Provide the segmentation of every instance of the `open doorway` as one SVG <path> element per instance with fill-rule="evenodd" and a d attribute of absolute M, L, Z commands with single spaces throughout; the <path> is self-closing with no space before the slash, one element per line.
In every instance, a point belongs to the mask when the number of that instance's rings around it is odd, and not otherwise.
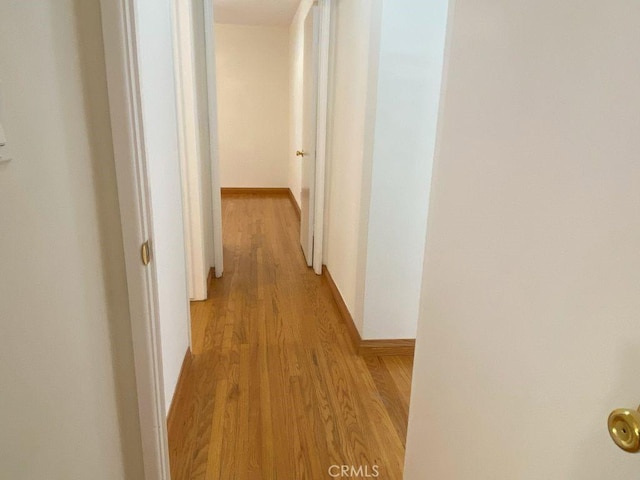
<path fill-rule="evenodd" d="M 225 264 L 225 274 L 211 282 L 209 299 L 192 303 L 192 353 L 174 397 L 175 409 L 169 417 L 169 438 L 173 478 L 190 479 L 202 474 L 216 478 L 324 478 L 349 465 L 370 475 L 379 471 L 393 478 L 401 471 L 407 424 L 412 358 L 405 346 L 370 344 L 369 355 L 359 356 L 361 339 L 338 283 L 344 282 L 335 266 L 336 281 L 323 265 L 325 168 L 316 161 L 326 150 L 329 62 L 330 2 L 324 3 L 326 15 L 311 2 L 293 2 L 284 24 L 264 24 L 269 15 L 256 14 L 254 3 L 246 9 L 219 9 L 214 17 L 217 114 Z M 345 24 L 357 16 L 359 9 L 350 9 Z M 327 40 L 323 53 L 321 45 L 323 27 Z M 351 257 L 347 269 L 355 265 L 356 257 Z"/>
<path fill-rule="evenodd" d="M 148 417 L 151 449 L 158 449 L 161 467 L 168 471 L 170 455 L 174 478 L 192 478 L 202 473 L 220 479 L 238 474 L 244 478 L 319 478 L 347 464 L 374 474 L 374 466 L 394 479 L 402 471 L 419 287 L 404 271 L 387 289 L 380 260 L 374 256 L 382 249 L 386 266 L 399 260 L 420 265 L 425 220 L 423 199 L 429 183 L 431 143 L 418 140 L 415 129 L 402 129 L 402 122 L 437 114 L 437 105 L 414 101 L 408 88 L 429 86 L 429 99 L 437 98 L 440 70 L 424 66 L 423 50 L 412 51 L 420 32 L 420 21 L 409 22 L 413 10 L 406 5 L 386 10 L 388 38 L 381 38 L 382 24 L 380 3 L 319 1 L 320 20 L 311 1 L 300 2 L 288 27 L 287 109 L 288 141 L 284 166 L 293 166 L 284 186 L 246 183 L 262 144 L 246 136 L 228 145 L 231 152 L 244 142 L 259 145 L 243 162 L 241 183 L 223 185 L 223 169 L 216 175 L 224 127 L 218 124 L 220 95 L 231 98 L 229 114 L 242 116 L 242 105 L 249 93 L 234 91 L 242 77 L 224 94 L 218 89 L 215 56 L 215 26 L 211 3 L 197 3 L 197 15 L 191 2 L 167 2 L 185 7 L 191 18 L 183 31 L 181 17 L 162 14 L 146 0 L 126 0 L 132 9 L 122 14 L 126 35 L 122 36 L 140 71 L 130 70 L 133 111 L 113 109 L 113 117 L 134 115 L 145 129 L 132 139 L 152 148 L 137 150 L 123 127 L 121 132 L 137 162 L 133 175 L 128 156 L 119 156 L 123 207 L 135 203 L 135 188 L 148 189 L 151 207 L 136 204 L 150 224 L 133 234 L 128 245 L 141 241 L 156 248 L 143 270 L 132 256 L 130 282 L 145 290 L 148 299 L 131 294 L 132 309 L 143 299 L 141 323 L 134 340 L 141 360 L 141 393 L 148 396 L 158 392 L 155 411 Z M 185 139 L 193 140 L 192 159 L 209 159 L 215 235 L 215 197 L 226 187 L 233 198 L 221 203 L 222 241 L 213 240 L 214 248 L 224 248 L 225 267 L 205 282 L 206 301 L 188 292 L 192 275 L 184 258 L 198 258 L 188 240 L 193 193 L 202 206 L 209 200 L 202 182 L 210 178 L 198 164 L 199 180 L 185 187 L 180 181 L 179 157 L 189 151 Z M 175 64 L 166 54 L 171 42 L 160 44 L 175 32 L 186 32 L 191 53 L 178 52 Z M 188 324 L 188 297 L 197 301 L 192 304 L 191 351 L 174 347 L 187 338 L 182 331 L 171 331 L 171 325 Z M 400 141 L 412 168 L 398 169 L 405 176 L 399 181 L 393 167 L 398 159 L 390 146 Z M 123 228 L 129 232 L 139 227 L 136 210 L 123 208 Z M 314 180 L 303 185 L 304 161 L 315 153 Z M 258 200 L 245 189 L 287 189 Z M 158 229 L 155 216 L 170 212 L 173 228 Z M 309 209 L 306 238 L 294 205 Z M 400 49 L 404 68 L 418 60 L 425 68 L 397 70 L 395 53 Z M 401 208 L 407 200 L 422 206 L 419 216 Z M 314 109 L 315 128 L 304 128 L 305 112 Z M 373 228 L 382 219 L 398 242 L 390 247 L 389 231 Z M 175 191 L 185 193 L 184 210 L 176 209 Z M 411 25 L 411 35 L 397 37 L 397 25 Z M 164 268 L 168 260 L 180 267 L 170 279 Z M 199 280 L 211 265 L 210 256 L 205 254 Z M 177 316 L 166 309 L 166 301 L 181 306 Z M 170 106 L 174 94 L 179 113 L 159 109 Z M 168 445 L 164 414 L 170 404 Z M 206 109 L 197 87 L 206 84 Z M 245 52 L 251 61 L 258 48 L 255 43 Z M 116 66 L 127 68 L 127 50 Z M 204 11 L 200 32 L 193 20 Z M 182 179 L 190 182 L 189 168 L 182 168 Z M 404 94 L 401 109 L 394 99 L 400 91 Z M 265 98 L 245 102 L 245 111 Z M 236 50 L 229 58 L 237 63 L 241 54 Z M 304 256 L 305 238 L 313 245 Z M 376 107 L 382 106 L 385 116 L 377 116 Z M 194 217 L 200 222 L 207 207 Z M 316 141 L 307 147 L 305 136 Z M 307 82 L 305 71 L 315 72 Z M 395 187 L 384 180 L 394 178 Z"/>
<path fill-rule="evenodd" d="M 300 242 L 307 262 L 318 274 L 322 273 L 326 147 L 330 2 L 326 2 L 320 7 L 310 2 L 286 1 L 260 5 L 250 2 L 231 6 L 215 1 L 221 19 L 213 15 L 211 2 L 195 0 L 191 2 L 174 1 L 175 62 L 183 200 L 185 245 L 189 298 L 196 301 L 207 299 L 209 279 L 223 274 L 221 207 L 219 195 L 288 195 L 302 225 Z"/>
<path fill-rule="evenodd" d="M 214 25 L 220 180 L 223 196 L 252 195 L 287 195 L 301 222 L 300 243 L 308 265 L 321 275 L 324 192 L 329 29 L 330 21 L 330 2 L 325 2 L 321 7 L 306 1 L 293 0 L 263 4 L 252 2 L 229 4 L 222 1 L 214 2 L 216 12 Z"/>

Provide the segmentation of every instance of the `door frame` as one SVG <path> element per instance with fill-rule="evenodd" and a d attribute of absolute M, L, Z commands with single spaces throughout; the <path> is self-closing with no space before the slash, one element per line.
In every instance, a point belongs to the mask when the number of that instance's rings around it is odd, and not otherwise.
<path fill-rule="evenodd" d="M 139 78 L 134 0 L 100 0 L 113 143 L 124 250 L 131 324 L 143 461 L 146 480 L 170 480 L 169 454 L 158 309 L 157 272 L 153 261 L 146 266 L 142 265 L 140 255 L 141 245 L 152 237 L 149 183 L 141 109 L 141 94 Z M 315 273 L 322 274 L 326 157 L 326 145 L 328 110 L 330 28 L 333 0 L 318 0 L 320 15 L 316 158 L 314 238 L 313 264 Z M 214 222 L 214 255 L 217 277 L 223 274 L 222 220 L 219 175 L 217 108 L 215 95 L 208 95 L 209 131 L 212 161 L 212 187 L 217 194 L 212 195 Z M 213 5 L 204 0 L 205 14 L 205 47 L 207 54 L 207 80 L 209 92 L 215 92 L 214 37 Z M 174 16 L 176 0 L 171 0 Z"/>
<path fill-rule="evenodd" d="M 179 0 L 173 0 L 174 30 L 174 46 L 176 62 L 176 82 L 182 182 L 183 210 L 190 300 L 203 300 L 207 298 L 207 281 L 209 277 L 209 267 L 214 266 L 216 277 L 222 276 L 223 272 L 221 201 L 219 175 L 219 160 L 217 140 L 217 108 L 214 95 L 208 95 L 209 129 L 209 152 L 211 168 L 211 178 L 203 178 L 199 162 L 202 154 L 199 133 L 201 127 L 197 110 L 195 61 L 193 3 Z M 216 92 L 213 44 L 213 20 L 207 23 L 206 18 L 212 18 L 213 13 L 208 1 L 198 0 L 198 7 L 202 6 L 205 19 L 205 43 L 208 92 Z M 204 202 L 211 201 L 213 232 L 213 264 L 209 266 L 204 242 L 205 236 L 204 216 L 207 209 Z M 202 182 L 209 182 L 211 186 L 211 199 L 203 198 Z"/>
<path fill-rule="evenodd" d="M 112 134 L 120 210 L 130 313 L 143 462 L 146 480 L 170 480 L 168 441 L 158 307 L 157 273 L 154 261 L 144 266 L 141 260 L 141 247 L 144 242 L 151 240 L 152 222 L 149 184 L 141 108 L 141 95 L 137 53 L 135 11 L 133 0 L 101 0 L 101 12 Z"/>
<path fill-rule="evenodd" d="M 192 8 L 191 2 L 173 1 L 174 46 L 177 106 L 178 130 L 182 188 L 185 243 L 189 300 L 201 300 L 206 298 L 208 273 L 205 269 L 205 248 L 203 244 L 204 236 L 202 220 L 203 210 L 200 180 L 199 162 L 201 155 L 198 133 L 198 118 L 196 109 L 194 59 L 192 36 L 193 29 Z"/>
<path fill-rule="evenodd" d="M 213 224 L 214 249 L 213 253 L 215 270 L 215 276 L 219 279 L 223 274 L 224 266 L 223 261 L 222 208 L 218 132 L 217 95 L 215 55 L 215 44 L 213 4 L 212 0 L 204 0 L 205 36 L 205 49 L 207 80 L 208 118 L 209 147 L 211 159 L 211 173 Z"/>

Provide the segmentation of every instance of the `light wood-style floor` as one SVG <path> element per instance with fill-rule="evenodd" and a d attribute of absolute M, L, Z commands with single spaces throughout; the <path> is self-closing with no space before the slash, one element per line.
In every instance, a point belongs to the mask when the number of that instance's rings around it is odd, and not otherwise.
<path fill-rule="evenodd" d="M 412 363 L 411 357 L 371 357 L 365 359 L 356 355 L 325 278 L 316 275 L 305 265 L 298 240 L 299 226 L 293 207 L 286 195 L 260 196 L 243 194 L 224 197 L 223 205 L 225 272 L 223 278 L 212 281 L 210 300 L 192 304 L 193 355 L 185 362 L 169 425 L 169 436 L 172 479 L 311 480 L 331 479 L 328 470 L 331 465 L 346 465 L 378 467 L 380 480 L 401 479 L 405 443 Z"/>

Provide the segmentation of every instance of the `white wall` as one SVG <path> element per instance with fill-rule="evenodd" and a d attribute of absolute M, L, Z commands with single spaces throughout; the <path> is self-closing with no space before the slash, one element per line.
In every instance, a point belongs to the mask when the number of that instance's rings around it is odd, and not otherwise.
<path fill-rule="evenodd" d="M 327 153 L 328 160 L 326 210 L 325 262 L 358 328 L 362 330 L 362 305 L 364 282 L 364 263 L 361 258 L 366 246 L 366 233 L 369 185 L 372 127 L 375 116 L 375 96 L 371 96 L 374 91 L 376 75 L 376 57 L 371 58 L 371 53 L 376 51 L 376 38 L 379 34 L 378 17 L 379 2 L 367 0 L 343 0 L 336 3 L 334 13 L 330 89 Z"/>
<path fill-rule="evenodd" d="M 337 0 L 332 9 L 327 138 L 327 169 L 325 191 L 324 263 L 328 268 L 358 327 L 362 328 L 366 242 L 366 233 L 370 176 L 371 140 L 375 114 L 375 88 L 377 65 L 377 46 L 378 28 L 371 28 L 379 23 L 380 1 Z M 301 162 L 295 153 L 302 145 L 303 105 L 302 90 L 303 84 L 304 22 L 313 0 L 302 0 L 290 27 L 290 102 L 289 187 L 300 205 L 301 175 Z"/>
<path fill-rule="evenodd" d="M 271 26 L 250 26 L 226 24 L 215 24 L 220 166 L 221 187 L 286 187 L 288 183 L 289 73 L 289 36 L 287 27 Z"/>
<path fill-rule="evenodd" d="M 171 0 L 136 0 L 139 68 L 142 97 L 142 112 L 146 154 L 148 163 L 153 217 L 153 244 L 158 283 L 158 314 L 160 323 L 166 408 L 169 408 L 186 351 L 189 345 L 189 315 L 186 270 L 180 163 L 178 145 L 178 129 L 176 105 L 176 91 L 173 52 L 173 32 Z"/>
<path fill-rule="evenodd" d="M 143 478 L 135 382 L 125 272 L 108 109 L 99 1 L 44 0 L 36 2 L 0 2 L 0 77 L 4 99 L 3 122 L 14 161 L 0 167 L 0 407 L 0 477 L 29 480 L 49 478 L 104 479 Z"/>
<path fill-rule="evenodd" d="M 289 140 L 287 154 L 288 164 L 287 169 L 287 184 L 299 205 L 301 205 L 301 186 L 302 164 L 301 159 L 294 154 L 302 148 L 303 102 L 303 65 L 304 43 L 304 25 L 307 14 L 313 4 L 313 0 L 301 0 L 293 19 L 289 28 Z"/>
<path fill-rule="evenodd" d="M 361 334 L 366 339 L 416 338 L 430 182 L 435 141 L 442 69 L 447 11 L 447 0 L 417 4 L 412 0 L 397 0 L 383 4 L 379 50 L 375 130 L 373 142 L 372 174 L 370 191 L 363 327 Z"/>
<path fill-rule="evenodd" d="M 429 191 L 444 48 L 446 5 L 444 1 L 417 6 L 408 0 L 395 2 L 339 0 L 336 4 L 333 32 L 329 120 L 328 173 L 325 248 L 325 261 L 363 339 L 414 338 L 416 333 Z"/>
<path fill-rule="evenodd" d="M 417 324 L 428 200 L 442 70 L 446 16 L 446 1 L 417 6 L 408 0 L 395 2 L 348 0 L 336 0 L 333 12 L 329 94 L 324 260 L 363 338 L 368 339 L 415 338 Z M 291 74 L 292 96 L 290 148 L 293 152 L 300 141 L 302 120 L 301 92 L 302 26 L 311 2 L 302 2 L 291 27 Z M 290 159 L 290 187 L 295 194 L 299 193 L 300 163 L 293 155 Z"/>
<path fill-rule="evenodd" d="M 442 104 L 429 214 L 423 296 L 416 351 L 404 478 L 526 480 L 547 478 L 595 480 L 633 478 L 638 472 L 638 457 L 620 452 L 607 434 L 606 419 L 613 407 L 633 408 L 639 403 L 640 389 L 635 379 L 640 358 L 638 321 L 640 273 L 640 134 L 640 3 L 634 0 L 518 2 L 518 6 L 499 0 L 456 0 L 451 13 Z"/>

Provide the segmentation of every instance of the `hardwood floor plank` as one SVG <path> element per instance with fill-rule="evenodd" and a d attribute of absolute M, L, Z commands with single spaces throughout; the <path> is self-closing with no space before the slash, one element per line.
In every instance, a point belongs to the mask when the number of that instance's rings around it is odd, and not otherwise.
<path fill-rule="evenodd" d="M 381 357 L 364 357 L 365 361 L 377 388 L 381 400 L 385 406 L 388 414 L 391 419 L 398 434 L 401 439 L 406 438 L 407 428 L 406 418 L 408 417 L 408 403 L 397 401 L 401 394 L 389 371 Z"/>
<path fill-rule="evenodd" d="M 413 357 L 407 356 L 385 356 L 380 358 L 389 371 L 392 379 L 395 383 L 400 393 L 399 399 L 406 403 L 408 409 L 411 389 L 411 381 L 413 369 Z"/>
<path fill-rule="evenodd" d="M 210 285 L 210 299 L 192 303 L 193 358 L 185 370 L 175 402 L 169 433 L 172 479 L 177 480 L 312 480 L 331 479 L 327 471 L 331 465 L 378 466 L 383 479 L 401 479 L 412 364 L 411 357 L 360 357 L 354 351 L 349 334 L 324 278 L 317 276 L 305 264 L 299 243 L 299 223 L 288 197 L 281 195 L 257 195 L 236 194 L 223 198 L 224 250 L 226 269 L 222 278 L 212 278 Z"/>
<path fill-rule="evenodd" d="M 208 450 L 205 480 L 218 480 L 222 479 L 221 470 L 223 442 L 228 440 L 222 435 L 224 427 L 224 421 L 226 410 L 226 403 L 228 392 L 228 381 L 224 378 L 217 381 L 215 388 L 214 404 Z"/>
<path fill-rule="evenodd" d="M 175 478 L 187 478 L 193 480 L 201 480 L 206 478 L 212 428 L 212 422 L 215 400 L 216 376 L 218 372 L 218 368 L 222 363 L 219 359 L 219 355 L 212 352 L 200 355 L 193 360 L 196 387 L 194 396 L 191 400 L 197 417 L 196 428 L 196 434 L 193 445 L 190 475 L 186 477 L 171 477 Z M 169 435 L 170 445 L 172 442 L 172 431 Z"/>
<path fill-rule="evenodd" d="M 238 437 L 236 445 L 238 452 L 244 456 L 240 458 L 236 466 L 236 470 L 235 475 L 229 478 L 247 479 L 248 477 L 249 466 L 246 460 L 246 452 L 248 452 L 250 447 L 249 442 L 249 414 L 250 404 L 249 400 L 250 358 L 250 347 L 245 343 L 240 345 L 239 387 L 238 411 L 238 427 L 237 431 Z"/>

